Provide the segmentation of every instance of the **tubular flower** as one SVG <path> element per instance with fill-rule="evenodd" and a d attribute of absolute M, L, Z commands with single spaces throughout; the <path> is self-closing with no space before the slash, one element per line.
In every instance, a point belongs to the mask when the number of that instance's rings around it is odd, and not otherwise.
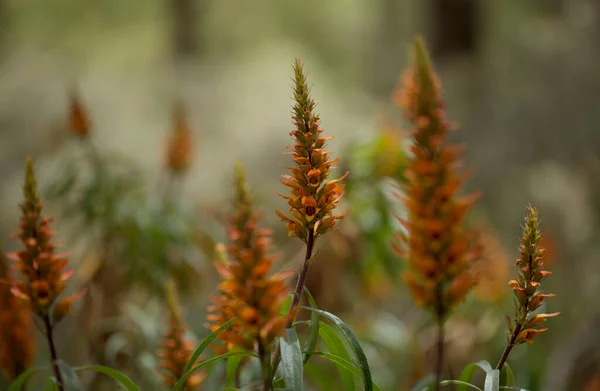
<path fill-rule="evenodd" d="M 165 386 L 172 388 L 183 375 L 188 362 L 192 356 L 194 348 L 194 342 L 186 337 L 187 328 L 182 318 L 178 303 L 175 286 L 171 280 L 167 285 L 167 298 L 169 306 L 169 327 L 162 342 L 162 346 L 156 353 L 160 360 L 159 363 Z M 191 389 L 201 383 L 207 375 L 203 372 L 196 372 L 186 379 L 186 386 Z"/>
<path fill-rule="evenodd" d="M 80 98 L 77 93 L 73 90 L 70 94 L 69 99 L 69 126 L 71 131 L 77 136 L 82 138 L 86 138 L 90 132 L 91 126 L 89 118 L 87 113 L 82 103 Z"/>
<path fill-rule="evenodd" d="M 12 290 L 14 295 L 28 302 L 33 312 L 41 316 L 46 316 L 59 297 L 65 290 L 66 282 L 73 274 L 73 270 L 65 271 L 67 260 L 64 256 L 54 254 L 55 247 L 51 240 L 55 233 L 50 230 L 50 225 L 52 218 L 42 217 L 42 206 L 38 195 L 32 160 L 28 159 L 26 167 L 25 181 L 23 190 L 24 196 L 24 202 L 20 205 L 22 213 L 21 220 L 21 231 L 13 235 L 13 238 L 17 238 L 23 243 L 24 249 L 14 253 L 7 254 L 7 256 L 16 262 L 15 268 L 21 272 L 25 279 L 16 283 Z M 54 306 L 53 316 L 55 320 L 60 318 L 70 311 L 71 303 L 85 292 L 81 291 L 75 295 L 65 298 Z"/>
<path fill-rule="evenodd" d="M 403 87 L 394 97 L 394 102 L 404 110 L 405 118 L 412 123 L 411 135 L 412 143 L 406 169 L 407 182 L 402 200 L 407 208 L 407 218 L 400 220 L 405 230 L 398 235 L 405 246 L 395 248 L 408 260 L 408 271 L 402 276 L 417 304 L 435 312 L 441 320 L 450 309 L 462 301 L 475 284 L 469 270 L 477 255 L 476 249 L 472 244 L 473 240 L 463 228 L 463 219 L 477 195 L 462 198 L 457 195 L 464 177 L 457 172 L 457 164 L 460 154 L 457 148 L 446 144 L 445 139 L 450 127 L 445 117 L 444 104 L 441 98 L 439 81 L 432 69 L 424 43 L 419 39 L 415 43 L 413 63 L 403 76 Z"/>
<path fill-rule="evenodd" d="M 177 174 L 181 174 L 187 171 L 191 165 L 192 159 L 192 133 L 186 115 L 186 113 L 182 105 L 176 105 L 173 112 L 172 123 L 172 132 L 167 143 L 166 154 L 166 165 L 170 172 Z"/>
<path fill-rule="evenodd" d="M 231 319 L 235 318 L 233 325 L 218 336 L 226 346 L 226 350 L 230 350 L 235 347 L 250 350 L 256 347 L 269 351 L 272 343 L 284 330 L 287 319 L 280 315 L 281 305 L 287 295 L 287 287 L 284 281 L 288 273 L 284 273 L 268 276 L 275 256 L 270 253 L 271 242 L 270 230 L 258 228 L 257 222 L 259 215 L 254 209 L 250 193 L 242 168 L 238 165 L 236 169 L 236 196 L 233 203 L 234 211 L 229 219 L 227 229 L 229 240 L 229 262 L 220 261 L 215 264 L 222 280 L 219 286 L 219 295 L 213 299 L 213 305 L 209 306 L 208 327 L 214 331 Z"/>
<path fill-rule="evenodd" d="M 510 334 L 514 340 L 511 345 L 521 344 L 525 342 L 532 343 L 534 338 L 548 329 L 541 325 L 549 318 L 559 315 L 559 313 L 542 314 L 544 313 L 533 314 L 544 302 L 545 298 L 556 296 L 552 294 L 542 294 L 541 289 L 541 283 L 544 278 L 551 275 L 550 271 L 544 270 L 544 260 L 545 250 L 540 245 L 542 237 L 539 225 L 537 209 L 529 205 L 520 246 L 520 255 L 515 264 L 518 269 L 518 278 L 509 282 L 516 300 L 516 315 L 513 320 L 507 319 Z"/>
<path fill-rule="evenodd" d="M 310 95 L 302 65 L 298 59 L 294 63 L 295 83 L 294 95 L 295 103 L 292 118 L 296 128 L 289 134 L 294 137 L 295 144 L 288 147 L 295 163 L 295 167 L 287 167 L 292 175 L 285 175 L 281 182 L 290 189 L 291 195 L 278 194 L 286 199 L 290 208 L 288 217 L 279 211 L 275 212 L 286 224 L 290 236 L 296 236 L 307 243 L 310 232 L 316 238 L 326 232 L 335 228 L 336 220 L 342 219 L 348 212 L 335 216 L 333 212 L 344 193 L 344 185 L 340 183 L 346 177 L 347 173 L 340 178 L 331 180 L 329 178 L 332 165 L 340 159 L 329 159 L 330 152 L 324 150 L 326 141 L 333 138 L 320 136 L 323 131 L 319 126 L 320 117 L 313 112 L 316 105 Z"/>
<path fill-rule="evenodd" d="M 0 369 L 8 380 L 12 380 L 29 367 L 34 359 L 35 352 L 32 317 L 28 308 L 22 304 L 25 304 L 11 293 L 11 288 L 13 281 L 6 260 L 2 254 L 0 254 Z"/>

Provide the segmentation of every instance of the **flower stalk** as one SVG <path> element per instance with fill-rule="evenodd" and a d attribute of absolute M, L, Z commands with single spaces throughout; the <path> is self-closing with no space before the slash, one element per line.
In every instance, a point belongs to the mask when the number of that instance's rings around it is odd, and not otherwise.
<path fill-rule="evenodd" d="M 225 344 L 224 348 L 216 347 L 215 350 L 223 352 L 238 348 L 250 351 L 257 349 L 261 360 L 264 390 L 270 390 L 272 379 L 270 360 L 273 343 L 283 332 L 287 319 L 279 314 L 287 292 L 287 285 L 285 281 L 289 273 L 269 275 L 275 256 L 271 251 L 271 230 L 258 228 L 258 220 L 260 215 L 254 208 L 252 197 L 242 167 L 238 164 L 236 168 L 235 183 L 236 195 L 233 201 L 233 211 L 228 220 L 227 230 L 229 238 L 229 257 L 221 256 L 219 261 L 215 262 L 215 266 L 222 278 L 219 288 L 220 293 L 213 299 L 213 304 L 209 307 L 208 326 L 213 332 L 230 319 L 236 319 L 231 327 L 219 334 L 219 339 Z"/>
<path fill-rule="evenodd" d="M 541 282 L 553 273 L 544 269 L 544 260 L 545 250 L 540 244 L 542 237 L 539 222 L 537 209 L 529 204 L 520 246 L 520 255 L 515 264 L 519 271 L 518 279 L 509 281 L 515 298 L 516 312 L 514 319 L 507 318 L 508 334 L 508 342 L 495 369 L 501 370 L 505 363 L 513 347 L 526 342 L 531 344 L 536 336 L 548 330 L 548 328 L 541 325 L 549 318 L 558 316 L 561 312 L 533 314 L 536 310 L 540 308 L 546 298 L 556 296 L 552 294 L 544 294 L 541 290 Z"/>
<path fill-rule="evenodd" d="M 297 58 L 293 66 L 294 72 L 294 103 L 292 119 L 296 128 L 290 132 L 296 143 L 288 148 L 294 152 L 289 152 L 293 157 L 295 167 L 286 167 L 292 175 L 283 175 L 282 184 L 290 188 L 290 195 L 278 194 L 287 200 L 289 207 L 289 217 L 276 209 L 276 213 L 286 224 L 289 236 L 295 236 L 301 239 L 306 245 L 306 253 L 302 270 L 299 276 L 289 314 L 296 310 L 301 298 L 313 254 L 316 239 L 328 231 L 333 230 L 337 220 L 344 218 L 349 211 L 334 216 L 333 212 L 343 195 L 344 185 L 340 183 L 349 173 L 344 174 L 341 178 L 328 180 L 332 167 L 340 158 L 329 159 L 330 152 L 323 149 L 327 141 L 333 138 L 321 135 L 323 130 L 320 126 L 320 117 L 315 112 L 316 102 L 311 98 L 303 66 Z M 290 317 L 287 327 L 291 326 L 294 317 Z"/>
<path fill-rule="evenodd" d="M 423 40 L 418 37 L 414 45 L 413 62 L 403 75 L 403 85 L 394 96 L 394 101 L 404 112 L 404 116 L 412 125 L 410 134 L 412 139 L 411 154 L 407 162 L 406 176 L 408 180 L 404 188 L 404 195 L 400 197 L 406 208 L 408 217 L 399 219 L 404 229 L 398 234 L 404 246 L 394 246 L 400 255 L 408 260 L 408 271 L 402 276 L 416 303 L 432 313 L 437 327 L 436 358 L 434 364 L 437 391 L 443 376 L 444 348 L 444 323 L 451 310 L 463 301 L 475 284 L 470 268 L 478 255 L 470 236 L 463 227 L 464 217 L 477 196 L 458 197 L 458 192 L 465 176 L 456 172 L 460 153 L 457 147 L 448 145 L 445 139 L 451 127 L 445 117 L 445 108 L 441 96 L 440 82 L 434 72 Z"/>
<path fill-rule="evenodd" d="M 53 332 L 56 325 L 63 317 L 71 312 L 72 304 L 84 294 L 85 290 L 58 301 L 66 287 L 66 282 L 73 276 L 73 270 L 64 271 L 68 261 L 64 255 L 58 255 L 54 253 L 55 247 L 51 240 L 56 234 L 49 229 L 52 218 L 42 217 L 42 206 L 38 194 L 32 159 L 28 159 L 25 172 L 25 181 L 23 189 L 24 201 L 21 205 L 21 231 L 12 236 L 18 238 L 23 244 L 23 250 L 6 255 L 16 263 L 15 268 L 23 275 L 24 281 L 15 282 L 11 292 L 23 301 L 43 322 L 51 357 L 51 362 L 60 391 L 64 391 L 64 384 L 58 363 L 58 357 L 53 336 Z"/>
<path fill-rule="evenodd" d="M 275 212 L 286 225 L 289 236 L 296 236 L 306 244 L 306 251 L 303 266 L 298 278 L 289 312 L 286 328 L 291 327 L 302 296 L 313 254 L 316 239 L 327 232 L 334 230 L 337 221 L 345 217 L 348 211 L 338 215 L 332 214 L 344 193 L 344 185 L 340 183 L 347 177 L 348 173 L 337 179 L 329 179 L 332 167 L 340 158 L 329 159 L 330 152 L 325 150 L 326 142 L 334 137 L 321 136 L 323 130 L 320 126 L 320 116 L 315 113 L 316 104 L 310 93 L 302 63 L 297 58 L 293 64 L 294 76 L 294 103 L 292 118 L 295 128 L 289 134 L 294 138 L 295 144 L 287 147 L 292 151 L 287 154 L 292 155 L 295 166 L 286 167 L 291 173 L 283 176 L 282 184 L 290 188 L 290 195 L 278 194 L 287 200 L 289 207 L 288 216 L 277 210 Z M 273 372 L 277 369 L 280 359 L 279 347 L 275 350 L 273 362 Z"/>

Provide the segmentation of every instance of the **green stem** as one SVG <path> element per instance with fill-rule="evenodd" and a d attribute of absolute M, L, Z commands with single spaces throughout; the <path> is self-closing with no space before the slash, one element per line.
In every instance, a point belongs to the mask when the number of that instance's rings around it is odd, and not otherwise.
<path fill-rule="evenodd" d="M 294 293 L 293 299 L 288 312 L 288 321 L 285 328 L 290 328 L 294 322 L 294 318 L 290 316 L 299 304 L 303 293 L 313 251 L 315 241 L 313 229 L 310 228 L 307 242 L 305 258 L 302 271 L 298 279 Z M 273 373 L 275 373 L 280 362 L 281 356 L 279 343 L 277 343 L 273 360 Z"/>
<path fill-rule="evenodd" d="M 268 351 L 265 348 L 264 344 L 259 340 L 258 346 L 259 348 L 259 356 L 262 368 L 263 384 L 263 391 L 271 391 L 272 387 L 272 375 L 270 355 Z"/>

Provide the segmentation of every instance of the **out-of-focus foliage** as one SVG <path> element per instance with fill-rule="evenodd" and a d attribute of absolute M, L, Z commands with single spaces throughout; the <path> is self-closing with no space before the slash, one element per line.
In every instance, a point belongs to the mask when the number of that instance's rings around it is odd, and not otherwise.
<path fill-rule="evenodd" d="M 176 197 L 177 180 L 169 180 L 157 191 L 151 190 L 158 185 L 149 182 L 150 177 L 142 172 L 131 159 L 116 153 L 104 154 L 96 150 L 89 140 L 83 140 L 74 145 L 72 151 L 62 154 L 54 169 L 57 174 L 47 190 L 48 200 L 58 203 L 70 237 L 77 237 L 76 232 L 94 233 L 95 243 L 90 245 L 92 252 L 85 260 L 91 263 L 104 261 L 107 242 L 116 249 L 112 256 L 119 259 L 116 274 L 122 274 L 127 283 L 155 294 L 162 289 L 162 284 L 167 276 L 174 275 L 185 293 L 198 286 L 198 263 L 202 256 L 198 251 L 194 237 L 194 213 Z M 83 270 L 94 270 L 98 265 L 84 263 Z"/>
<path fill-rule="evenodd" d="M 372 139 L 348 145 L 344 169 L 352 173 L 347 179 L 346 188 L 346 196 L 352 213 L 350 217 L 357 227 L 364 245 L 362 262 L 353 262 L 351 267 L 356 268 L 355 273 L 362 281 L 366 294 L 376 297 L 380 294 L 386 294 L 386 282 L 396 283 L 397 279 L 391 276 L 398 276 L 401 266 L 395 259 L 390 247 L 393 235 L 399 224 L 394 216 L 403 212 L 393 197 L 394 192 L 398 192 L 398 182 L 404 182 L 405 148 L 402 132 L 391 124 L 377 124 L 380 128 Z"/>

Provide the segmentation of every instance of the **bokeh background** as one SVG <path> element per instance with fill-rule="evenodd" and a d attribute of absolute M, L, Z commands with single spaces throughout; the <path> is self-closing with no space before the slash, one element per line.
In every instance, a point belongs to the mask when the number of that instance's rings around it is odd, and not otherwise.
<path fill-rule="evenodd" d="M 234 160 L 243 163 L 260 207 L 265 210 L 264 224 L 276 229 L 276 242 L 283 254 L 281 269 L 298 266 L 301 242 L 289 239 L 272 210 L 286 208 L 275 192 L 285 190 L 279 182 L 291 128 L 291 63 L 296 56 L 304 62 L 326 133 L 335 137 L 328 146 L 351 173 L 344 206 L 353 209 L 337 234 L 321 241 L 321 258 L 311 272 L 309 285 L 320 306 L 346 319 L 365 344 L 376 382 L 385 390 L 403 390 L 427 372 L 432 338 L 426 315 L 414 306 L 397 276 L 403 265 L 389 249 L 394 222 L 388 214 L 401 208 L 389 197 L 392 179 L 402 177 L 403 122 L 390 97 L 409 58 L 407 49 L 416 34 L 424 35 L 441 79 L 450 117 L 462 126 L 451 138 L 466 145 L 465 164 L 475 170 L 466 190 L 480 189 L 483 194 L 471 216 L 471 223 L 488 227 L 490 253 L 486 281 L 449 322 L 450 373 L 458 374 L 465 363 L 483 358 L 496 363 L 505 342 L 504 315 L 513 313 L 508 285 L 527 203 L 539 206 L 552 275 L 544 287 L 558 296 L 548 301 L 549 311 L 563 313 L 549 321 L 550 330 L 530 346 L 518 346 L 509 359 L 520 385 L 531 390 L 600 390 L 600 309 L 597 298 L 600 293 L 600 111 L 600 2 L 596 0 L 252 0 L 107 0 L 96 2 L 69 0 L 0 0 L 0 241 L 7 250 L 17 246 L 8 236 L 17 229 L 23 167 L 26 156 L 34 156 L 50 214 L 57 216 L 55 225 L 74 266 L 93 264 L 91 272 L 78 272 L 75 286 L 111 281 L 123 269 L 139 285 L 124 279 L 124 297 L 106 298 L 110 288 L 91 295 L 120 303 L 115 313 L 87 312 L 79 306 L 74 316 L 59 326 L 59 354 L 73 366 L 95 361 L 119 367 L 151 389 L 161 389 L 147 372 L 154 364 L 152 354 L 164 329 L 164 310 L 153 291 L 165 275 L 151 271 L 173 241 L 185 252 L 186 266 L 196 272 L 192 290 L 181 295 L 192 332 L 202 338 L 205 309 L 217 279 L 211 263 L 211 243 L 225 239 L 221 218 L 228 211 Z M 68 91 L 75 86 L 93 122 L 92 141 L 114 173 L 126 166 L 143 172 L 107 182 L 138 180 L 134 187 L 144 202 L 130 200 L 127 185 L 91 189 L 102 196 L 84 201 L 50 193 L 86 163 L 67 125 Z M 194 137 L 195 159 L 187 175 L 165 192 L 163 158 L 174 102 L 185 103 Z M 156 206 L 166 192 L 176 202 L 170 213 Z M 114 206 L 110 216 L 89 211 L 104 201 Z M 112 330 L 100 345 L 91 344 L 102 327 Z M 97 265 L 106 257 L 114 258 L 96 280 Z M 96 389 L 104 387 L 91 377 L 85 380 Z M 45 347 L 40 344 L 39 363 L 45 361 Z M 88 217 L 76 223 L 73 214 Z M 96 323 L 110 315 L 110 322 Z"/>

